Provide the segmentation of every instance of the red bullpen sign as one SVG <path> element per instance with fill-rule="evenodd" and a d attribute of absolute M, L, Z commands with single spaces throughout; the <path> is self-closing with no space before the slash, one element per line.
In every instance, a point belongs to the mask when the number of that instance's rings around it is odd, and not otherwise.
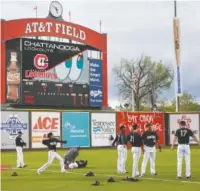
<path fill-rule="evenodd" d="M 163 145 L 165 144 L 165 140 L 164 138 L 165 134 L 164 127 L 164 114 L 162 113 L 144 113 L 126 112 L 117 112 L 117 132 L 121 131 L 120 130 L 119 127 L 122 123 L 123 124 L 126 126 L 126 134 L 128 135 L 130 132 L 130 128 L 133 124 L 137 124 L 139 126 L 141 134 L 144 132 L 145 126 L 147 123 L 151 123 L 153 128 L 157 133 L 158 137 L 159 135 L 160 144 Z"/>

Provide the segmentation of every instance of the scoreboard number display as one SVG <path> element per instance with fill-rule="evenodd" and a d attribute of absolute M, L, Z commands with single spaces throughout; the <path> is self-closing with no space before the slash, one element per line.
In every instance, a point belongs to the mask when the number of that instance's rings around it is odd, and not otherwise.
<path fill-rule="evenodd" d="M 23 94 L 22 99 L 22 103 L 26 105 L 48 105 L 76 107 L 88 107 L 89 105 L 89 94 L 88 96 L 89 89 L 89 85 L 87 84 L 58 83 L 54 82 L 32 81 L 28 80 L 28 81 L 23 80 L 23 89 L 22 87 Z"/>

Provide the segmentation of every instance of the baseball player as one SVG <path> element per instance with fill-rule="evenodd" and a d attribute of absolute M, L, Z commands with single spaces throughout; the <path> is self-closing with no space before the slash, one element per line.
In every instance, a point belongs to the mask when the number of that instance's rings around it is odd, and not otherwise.
<path fill-rule="evenodd" d="M 19 130 L 18 135 L 15 140 L 17 155 L 17 168 L 24 168 L 28 166 L 26 165 L 25 165 L 23 157 L 23 146 L 26 146 L 26 143 L 23 141 L 22 136 L 22 132 L 20 131 Z"/>
<path fill-rule="evenodd" d="M 122 125 L 120 127 L 120 134 L 116 136 L 116 137 L 113 142 L 112 145 L 113 147 L 116 143 L 118 152 L 117 171 L 119 173 L 127 173 L 126 170 L 127 151 L 127 138 L 125 134 L 125 127 L 126 126 Z"/>
<path fill-rule="evenodd" d="M 172 151 L 174 147 L 174 145 L 178 139 L 177 157 L 177 178 L 180 179 L 181 179 L 182 175 L 182 160 L 184 156 L 186 167 L 186 178 L 189 179 L 191 178 L 191 175 L 190 152 L 189 140 L 191 136 L 193 138 L 195 142 L 200 145 L 200 143 L 196 137 L 190 129 L 186 128 L 186 123 L 185 121 L 181 121 L 180 124 L 180 129 L 177 130 L 174 137 L 171 147 Z"/>
<path fill-rule="evenodd" d="M 71 148 L 64 157 L 64 159 L 65 169 L 70 168 L 82 168 L 87 166 L 87 159 L 86 161 L 82 160 L 78 161 L 75 161 L 76 157 L 80 154 L 79 153 L 80 148 L 79 147 L 77 148 Z"/>
<path fill-rule="evenodd" d="M 39 174 L 52 164 L 53 160 L 56 158 L 60 163 L 61 168 L 61 172 L 66 172 L 64 166 L 64 161 L 62 157 L 56 152 L 56 146 L 58 142 L 61 143 L 67 144 L 66 143 L 68 142 L 64 140 L 58 140 L 57 138 L 53 137 L 53 132 L 52 134 L 51 132 L 47 134 L 47 138 L 45 134 L 43 137 L 42 143 L 47 146 L 49 150 L 48 153 L 48 162 L 42 166 L 42 167 L 37 170 L 38 175 Z"/>
<path fill-rule="evenodd" d="M 142 141 L 141 137 L 139 133 L 139 129 L 138 124 L 137 126 L 136 124 L 132 126 L 132 130 L 128 137 L 128 141 L 131 143 L 132 147 L 131 152 L 132 150 L 133 159 L 132 176 L 134 178 L 139 176 L 139 172 L 138 167 L 139 160 L 141 155 L 141 151 Z"/>
<path fill-rule="evenodd" d="M 145 175 L 146 169 L 147 164 L 149 159 L 150 159 L 150 167 L 151 175 L 157 175 L 155 168 L 156 149 L 156 146 L 157 144 L 161 153 L 161 146 L 159 144 L 159 139 L 157 134 L 153 130 L 151 124 L 147 124 L 146 127 L 146 131 L 142 134 L 141 138 L 144 145 L 144 155 L 142 164 L 141 173 L 141 177 Z"/>

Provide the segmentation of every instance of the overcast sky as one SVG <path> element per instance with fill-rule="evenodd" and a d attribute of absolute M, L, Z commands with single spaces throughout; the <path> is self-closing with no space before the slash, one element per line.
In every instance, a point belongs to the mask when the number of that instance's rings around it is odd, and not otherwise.
<path fill-rule="evenodd" d="M 140 57 L 141 54 L 149 56 L 156 61 L 162 60 L 166 64 L 173 64 L 175 67 L 175 58 L 173 42 L 173 1 L 117 1 L 79 0 L 68 1 L 60 1 L 64 7 L 63 18 L 67 21 L 69 17 L 68 14 L 71 10 L 72 22 L 91 28 L 95 30 L 99 31 L 99 20 L 102 20 L 102 32 L 108 33 L 108 49 L 109 99 L 113 103 L 119 99 L 117 88 L 115 86 L 115 79 L 111 73 L 114 65 L 119 63 L 121 58 L 135 59 Z M 200 1 L 178 1 L 178 16 L 180 17 L 181 47 L 182 82 L 184 91 L 188 91 L 200 101 L 200 10 Z M 46 17 L 48 13 L 48 7 L 51 1 L 15 1 L 5 0 L 1 2 L 1 18 L 8 20 L 12 19 L 27 18 L 35 17 L 34 7 L 37 5 L 38 9 L 38 17 Z M 164 92 L 163 97 L 166 97 L 170 99 L 174 97 L 174 84 L 170 91 Z"/>

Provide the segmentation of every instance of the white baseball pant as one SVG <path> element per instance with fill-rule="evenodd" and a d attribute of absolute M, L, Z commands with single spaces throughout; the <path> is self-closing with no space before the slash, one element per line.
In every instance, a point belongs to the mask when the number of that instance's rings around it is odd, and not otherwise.
<path fill-rule="evenodd" d="M 182 161 L 184 156 L 186 167 L 186 177 L 192 176 L 191 175 L 191 171 L 190 156 L 190 146 L 185 144 L 179 144 L 177 150 L 177 176 L 180 177 L 182 176 Z"/>
<path fill-rule="evenodd" d="M 119 145 L 117 146 L 118 154 L 117 168 L 117 172 L 120 173 L 126 173 L 126 168 L 127 152 L 127 147 L 123 145 Z"/>
<path fill-rule="evenodd" d="M 75 161 L 74 163 L 70 163 L 69 166 L 70 169 L 77 168 L 78 166 L 78 165 Z"/>
<path fill-rule="evenodd" d="M 141 172 L 142 175 L 145 174 L 148 161 L 150 158 L 150 168 L 151 174 L 155 174 L 156 173 L 155 166 L 156 150 L 155 146 L 153 147 L 144 146 L 144 153 Z"/>
<path fill-rule="evenodd" d="M 141 148 L 139 147 L 132 147 L 133 161 L 132 173 L 132 177 L 135 177 L 139 175 L 138 165 L 141 154 Z"/>
<path fill-rule="evenodd" d="M 62 157 L 57 153 L 54 151 L 50 150 L 49 152 L 48 150 L 48 162 L 45 164 L 40 168 L 37 170 L 40 172 L 44 171 L 45 169 L 51 165 L 54 159 L 57 159 L 60 163 L 61 168 L 61 172 L 64 172 L 65 170 L 64 165 L 64 161 Z"/>
<path fill-rule="evenodd" d="M 23 148 L 19 146 L 16 147 L 17 155 L 17 168 L 22 167 L 26 164 L 24 164 L 23 153 Z"/>

